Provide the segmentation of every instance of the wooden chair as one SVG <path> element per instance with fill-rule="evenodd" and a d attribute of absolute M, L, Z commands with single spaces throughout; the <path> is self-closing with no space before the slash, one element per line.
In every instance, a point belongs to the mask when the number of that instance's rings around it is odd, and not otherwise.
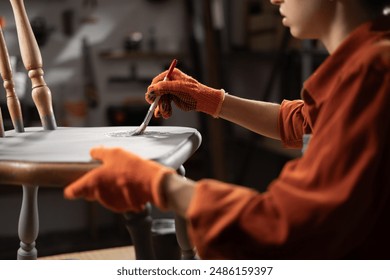
<path fill-rule="evenodd" d="M 32 84 L 32 97 L 38 111 L 43 128 L 37 127 L 23 127 L 23 120 L 19 101 L 15 92 L 6 44 L 1 32 L 1 72 L 7 95 L 7 105 L 15 129 L 10 131 L 3 131 L 0 140 L 0 183 L 20 186 L 24 189 L 18 231 L 21 242 L 17 255 L 17 259 L 37 259 L 37 251 L 35 241 L 38 237 L 39 225 L 38 204 L 37 200 L 39 187 L 63 187 L 99 165 L 99 162 L 91 161 L 89 154 L 90 148 L 97 145 L 116 146 L 129 150 L 143 157 L 155 160 L 165 165 L 176 169 L 184 176 L 184 169 L 182 165 L 197 149 L 201 142 L 201 136 L 195 129 L 182 127 L 148 127 L 144 135 L 129 137 L 127 132 L 133 131 L 136 127 L 87 127 L 83 128 L 57 127 L 52 105 L 51 92 L 44 79 L 43 64 L 39 48 L 32 31 L 23 0 L 10 0 L 15 19 L 22 59 Z M 150 206 L 142 213 L 125 213 L 126 226 L 132 238 L 137 259 L 153 259 L 155 256 L 152 248 L 150 231 L 151 227 Z M 177 239 L 182 251 L 182 259 L 194 259 L 195 253 L 187 237 L 186 230 L 186 221 L 180 217 L 175 217 Z"/>

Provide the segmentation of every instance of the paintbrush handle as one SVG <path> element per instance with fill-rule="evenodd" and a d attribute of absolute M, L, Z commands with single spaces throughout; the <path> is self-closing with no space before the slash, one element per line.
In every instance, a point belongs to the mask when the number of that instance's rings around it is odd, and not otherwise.
<path fill-rule="evenodd" d="M 144 122 L 146 122 L 147 125 L 152 117 L 154 110 L 156 109 L 161 96 L 157 96 L 156 98 L 150 106 Z M 175 69 L 177 62 L 177 61 L 178 60 L 174 59 L 169 67 L 168 72 L 163 81 L 165 81 L 164 82 L 169 80 L 171 75 L 172 75 L 173 69 Z"/>
<path fill-rule="evenodd" d="M 146 126 L 148 125 L 151 119 L 160 99 L 160 96 L 157 96 L 153 103 L 151 105 L 143 122 Z M 171 75 L 173 72 L 174 68 L 175 68 L 177 63 L 177 59 L 173 59 L 173 60 L 171 63 L 167 73 L 163 80 L 164 81 L 165 81 L 169 80 Z"/>
<path fill-rule="evenodd" d="M 173 59 L 173 61 L 171 63 L 167 73 L 163 80 L 164 81 L 168 81 L 170 78 L 177 63 L 177 59 Z M 149 111 L 155 112 L 154 111 L 157 106 L 160 99 L 160 96 L 157 96 L 153 103 L 151 105 Z"/>
<path fill-rule="evenodd" d="M 173 71 L 177 64 L 177 59 L 173 59 L 171 63 L 167 73 L 164 79 L 164 81 L 165 81 L 169 80 L 171 75 L 172 75 Z"/>
<path fill-rule="evenodd" d="M 158 105 L 160 98 L 160 96 L 157 96 L 153 103 L 151 104 L 143 122 L 142 123 L 133 133 L 133 135 L 138 135 L 142 134 L 148 125 L 153 115 L 155 110 Z M 177 61 L 176 59 L 173 59 L 166 75 L 163 81 L 165 81 L 169 80 L 170 77 L 175 67 L 176 67 Z"/>

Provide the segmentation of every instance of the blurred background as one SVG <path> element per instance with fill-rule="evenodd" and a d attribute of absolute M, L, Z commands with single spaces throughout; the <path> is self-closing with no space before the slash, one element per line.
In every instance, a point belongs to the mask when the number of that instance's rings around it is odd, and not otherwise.
<path fill-rule="evenodd" d="M 52 93 L 54 110 L 58 126 L 140 126 L 149 106 L 144 99 L 144 94 L 153 77 L 166 69 L 174 57 L 179 60 L 178 68 L 191 75 L 203 83 L 241 97 L 274 102 L 299 98 L 302 83 L 326 56 L 322 46 L 314 41 L 298 41 L 292 38 L 287 30 L 282 26 L 278 8 L 270 4 L 268 0 L 38 0 L 25 0 L 25 7 L 42 54 L 46 81 Z M 173 116 L 167 120 L 153 119 L 151 125 L 175 126 L 185 126 L 197 128 L 202 135 L 203 141 L 201 147 L 186 163 L 186 176 L 195 180 L 206 177 L 265 191 L 268 185 L 279 173 L 285 162 L 299 155 L 299 151 L 283 149 L 279 143 L 261 137 L 225 121 L 194 112 L 184 113 L 174 108 Z M 112 213 L 93 203 L 82 201 L 70 202 L 63 199 L 61 189 L 39 188 L 40 233 L 37 242 L 39 256 L 75 251 L 131 244 L 130 238 L 119 215 Z M 16 90 L 22 105 L 25 126 L 40 126 L 39 118 L 31 97 L 31 84 L 21 60 L 14 19 L 9 1 L 0 1 L 0 14 L 7 46 L 10 55 Z M 18 247 L 17 226 L 21 202 L 21 188 L 14 186 L 0 186 L 0 259 L 15 259 Z M 5 90 L 0 87 L 0 104 L 3 114 L 5 130 L 13 129 L 6 107 Z"/>

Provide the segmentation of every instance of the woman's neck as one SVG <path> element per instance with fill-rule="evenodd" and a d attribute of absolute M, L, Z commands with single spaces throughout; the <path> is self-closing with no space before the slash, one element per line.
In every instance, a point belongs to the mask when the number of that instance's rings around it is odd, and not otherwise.
<path fill-rule="evenodd" d="M 334 14 L 334 18 L 328 30 L 326 30 L 320 35 L 319 39 L 331 55 L 352 31 L 362 24 L 379 16 L 378 14 L 370 13 L 366 8 L 356 4 L 356 0 L 351 1 L 341 1 L 336 4 L 337 5 L 336 10 Z"/>

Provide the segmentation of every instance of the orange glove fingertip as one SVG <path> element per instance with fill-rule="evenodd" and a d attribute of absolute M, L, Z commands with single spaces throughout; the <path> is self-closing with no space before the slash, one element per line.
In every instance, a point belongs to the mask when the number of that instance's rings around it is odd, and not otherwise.
<path fill-rule="evenodd" d="M 74 184 L 70 184 L 64 191 L 64 197 L 67 199 L 73 200 L 81 198 L 90 199 L 90 195 L 88 195 L 88 191 L 86 191 L 84 187 L 83 189 L 78 188 L 78 186 Z"/>
<path fill-rule="evenodd" d="M 98 160 L 102 160 L 104 156 L 106 148 L 102 145 L 94 147 L 93 146 L 90 150 L 90 155 L 93 159 Z"/>
<path fill-rule="evenodd" d="M 164 80 L 165 77 L 168 71 L 169 70 L 166 70 L 162 72 L 152 79 L 151 85 L 153 85 L 163 80 Z"/>
<path fill-rule="evenodd" d="M 154 112 L 155 119 L 156 118 L 160 118 L 161 117 L 161 113 L 160 112 L 159 107 L 157 107 Z"/>
<path fill-rule="evenodd" d="M 78 198 L 75 195 L 73 191 L 74 190 L 69 187 L 67 187 L 64 191 L 64 197 L 67 199 L 73 199 L 71 200 Z"/>

